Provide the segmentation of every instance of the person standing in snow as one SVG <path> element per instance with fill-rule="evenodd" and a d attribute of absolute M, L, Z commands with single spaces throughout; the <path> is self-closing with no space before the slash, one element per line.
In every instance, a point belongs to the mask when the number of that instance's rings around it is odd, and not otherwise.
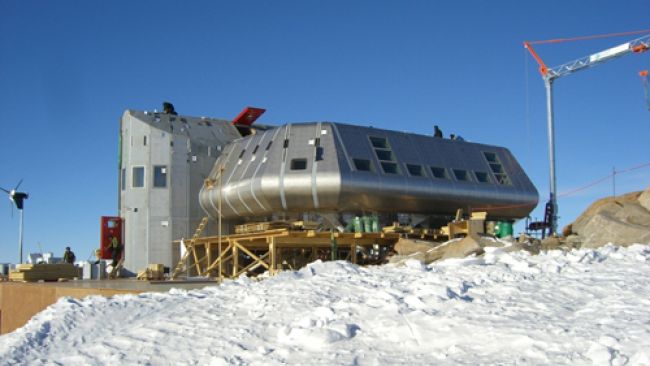
<path fill-rule="evenodd" d="M 121 256 L 122 245 L 118 241 L 117 237 L 113 236 L 112 238 L 111 236 L 110 248 L 112 255 L 112 265 L 114 268 L 117 264 Z"/>
<path fill-rule="evenodd" d="M 438 125 L 434 125 L 434 137 L 439 138 L 443 138 L 443 133 L 440 129 Z"/>
<path fill-rule="evenodd" d="M 63 256 L 63 261 L 66 263 L 70 264 L 74 264 L 74 262 L 76 258 L 74 252 L 73 253 L 70 249 L 70 247 L 66 247 L 66 249 Z"/>

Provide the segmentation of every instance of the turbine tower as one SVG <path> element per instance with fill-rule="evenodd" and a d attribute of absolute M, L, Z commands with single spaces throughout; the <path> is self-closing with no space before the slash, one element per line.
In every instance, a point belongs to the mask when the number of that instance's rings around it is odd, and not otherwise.
<path fill-rule="evenodd" d="M 1 187 L 0 186 L 0 190 L 4 191 L 9 195 L 9 199 L 13 202 L 20 213 L 19 230 L 19 259 L 18 264 L 21 264 L 23 260 L 23 224 L 24 214 L 23 210 L 24 206 L 24 200 L 28 198 L 28 194 L 24 192 L 19 192 L 18 189 L 21 184 L 23 180 L 21 179 L 14 189 L 10 191 Z"/>

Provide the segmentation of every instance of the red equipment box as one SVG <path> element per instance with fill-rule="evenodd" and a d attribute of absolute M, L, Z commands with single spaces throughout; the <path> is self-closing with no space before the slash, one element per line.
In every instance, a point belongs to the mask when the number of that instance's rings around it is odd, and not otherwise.
<path fill-rule="evenodd" d="M 123 231 L 122 232 L 123 225 L 123 221 L 121 217 L 102 216 L 100 221 L 101 221 L 100 239 L 101 259 L 112 259 L 112 253 L 110 249 L 111 237 L 116 236 L 122 246 L 122 257 L 124 252 Z"/>

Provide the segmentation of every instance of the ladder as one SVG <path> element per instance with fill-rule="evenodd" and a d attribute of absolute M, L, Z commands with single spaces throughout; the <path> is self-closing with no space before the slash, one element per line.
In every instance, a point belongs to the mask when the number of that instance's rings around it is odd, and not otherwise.
<path fill-rule="evenodd" d="M 194 234 L 186 246 L 186 251 L 173 272 L 171 278 L 174 279 L 179 275 L 185 271 L 189 276 L 189 269 L 186 265 L 187 260 L 191 254 L 195 256 L 194 249 L 194 244 L 197 238 L 199 238 L 207 225 L 209 221 L 209 216 L 205 216 L 201 221 L 197 227 Z"/>

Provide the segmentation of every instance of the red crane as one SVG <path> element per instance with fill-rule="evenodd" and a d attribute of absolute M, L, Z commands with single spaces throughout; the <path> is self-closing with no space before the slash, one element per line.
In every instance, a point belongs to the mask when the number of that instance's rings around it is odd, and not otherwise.
<path fill-rule="evenodd" d="M 539 41 L 524 42 L 524 46 L 531 54 L 535 59 L 539 65 L 539 69 L 545 84 L 547 93 L 547 120 L 549 147 L 550 177 L 550 197 L 547 206 L 547 212 L 550 212 L 548 224 L 553 234 L 557 234 L 557 220 L 558 216 L 557 201 L 555 163 L 555 141 L 552 85 L 554 80 L 573 73 L 602 63 L 631 53 L 641 53 L 647 51 L 650 47 L 650 35 L 646 35 L 622 44 L 578 59 L 555 67 L 548 67 L 532 47 L 532 44 L 555 43 L 635 34 L 650 33 L 650 30 L 637 31 L 580 37 Z"/>
<path fill-rule="evenodd" d="M 647 106 L 648 110 L 650 110 L 650 96 L 648 84 L 649 84 L 648 77 L 648 70 L 643 70 L 639 72 L 640 77 L 641 76 L 644 89 L 644 93 Z"/>

